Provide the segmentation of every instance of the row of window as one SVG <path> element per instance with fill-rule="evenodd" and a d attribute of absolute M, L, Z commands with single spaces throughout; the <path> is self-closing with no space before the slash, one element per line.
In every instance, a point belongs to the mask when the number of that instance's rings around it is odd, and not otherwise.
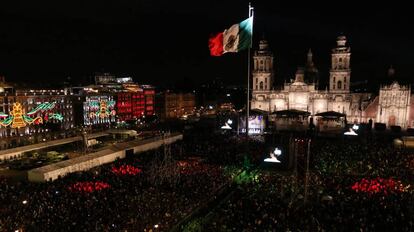
<path fill-rule="evenodd" d="M 260 60 L 259 65 L 256 59 L 254 65 L 256 71 L 270 71 L 271 69 L 271 60 L 266 60 L 266 64 L 265 65 L 263 60 Z"/>
<path fill-rule="evenodd" d="M 256 81 L 255 89 L 258 90 L 266 90 L 267 88 L 267 78 L 265 78 L 265 84 L 262 80 L 259 84 L 258 82 L 258 78 L 256 78 L 256 79 L 255 83 Z"/>
<path fill-rule="evenodd" d="M 342 81 L 338 81 L 336 86 L 334 82 L 333 85 L 333 89 L 336 89 L 337 86 L 338 89 L 342 89 Z M 343 84 L 343 89 L 346 89 L 346 83 Z"/>

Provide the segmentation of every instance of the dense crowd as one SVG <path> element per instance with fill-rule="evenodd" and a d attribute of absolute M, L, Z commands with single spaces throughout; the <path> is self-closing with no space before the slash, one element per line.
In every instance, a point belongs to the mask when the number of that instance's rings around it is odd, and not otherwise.
<path fill-rule="evenodd" d="M 305 191 L 304 177 L 285 170 L 260 169 L 258 165 L 268 151 L 264 142 L 252 137 L 248 141 L 242 136 L 207 133 L 194 133 L 186 136 L 184 141 L 171 145 L 172 160 L 165 160 L 167 150 L 163 148 L 133 156 L 80 173 L 74 173 L 50 183 L 38 184 L 24 182 L 12 183 L 0 178 L 0 231 L 167 231 L 175 226 L 201 206 L 210 199 L 216 199 L 216 207 L 209 208 L 200 228 L 204 231 L 414 231 L 414 154 L 409 151 L 393 148 L 391 144 L 369 140 L 314 139 L 312 144 L 309 186 Z M 175 181 L 168 178 L 153 178 L 154 175 L 167 175 L 170 169 Z M 216 198 L 223 188 L 229 189 L 230 194 Z M 163 165 L 168 161 L 174 166 Z"/>
<path fill-rule="evenodd" d="M 223 165 L 212 164 L 207 157 L 225 147 L 233 152 L 238 152 L 238 144 L 225 139 L 204 143 L 203 152 L 198 153 L 199 158 L 195 160 L 187 157 L 196 155 L 195 153 L 187 154 L 182 147 L 190 148 L 199 141 L 191 140 L 176 144 L 171 146 L 171 152 L 174 158 L 174 162 L 180 171 L 175 183 L 153 184 L 149 175 L 154 174 L 148 170 L 155 159 L 163 159 L 164 149 L 147 152 L 92 169 L 86 172 L 74 173 L 53 182 L 40 184 L 36 183 L 21 182 L 12 184 L 2 178 L 0 185 L 0 231 L 124 231 L 166 231 L 192 212 L 195 208 L 214 195 L 216 191 L 229 184 L 230 178 L 225 174 Z"/>
<path fill-rule="evenodd" d="M 313 144 L 313 162 L 315 166 L 311 171 L 306 204 L 305 199 L 304 178 L 293 175 L 283 175 L 273 172 L 262 172 L 258 181 L 241 185 L 233 197 L 221 203 L 204 225 L 205 231 L 414 231 L 414 193 L 412 185 L 414 168 L 409 165 L 414 156 L 412 152 L 395 149 L 389 144 L 362 141 L 320 140 Z"/>
<path fill-rule="evenodd" d="M 210 163 L 222 165 L 242 165 L 246 154 L 246 149 L 250 150 L 248 156 L 251 162 L 257 164 L 261 162 L 261 159 L 265 153 L 265 148 L 262 141 L 255 139 L 254 137 L 250 138 L 247 146 L 246 138 L 244 135 L 236 136 L 231 136 L 212 134 L 208 135 L 202 134 L 204 135 L 194 135 L 188 138 L 189 142 L 184 145 L 183 147 L 187 153 L 195 156 L 199 156 L 203 157 Z"/>
<path fill-rule="evenodd" d="M 380 176 L 384 177 L 393 176 L 401 176 L 410 181 L 414 181 L 414 156 L 410 153 L 404 150 L 394 148 L 391 144 L 378 141 L 372 141 L 366 142 L 358 140 L 350 140 L 348 141 L 335 142 L 327 141 L 318 141 L 315 147 L 314 155 L 316 170 L 321 173 L 339 175 L 372 176 Z"/>

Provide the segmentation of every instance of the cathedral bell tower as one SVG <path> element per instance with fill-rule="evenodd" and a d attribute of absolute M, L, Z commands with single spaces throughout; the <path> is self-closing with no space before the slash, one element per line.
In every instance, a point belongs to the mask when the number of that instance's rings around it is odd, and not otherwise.
<path fill-rule="evenodd" d="M 351 57 L 350 47 L 346 46 L 346 36 L 337 36 L 337 44 L 336 48 L 332 49 L 332 54 L 330 74 L 329 87 L 330 92 L 337 93 L 350 93 L 350 77 L 351 73 L 350 64 L 350 55 Z"/>
<path fill-rule="evenodd" d="M 273 55 L 269 49 L 268 42 L 263 39 L 259 43 L 259 50 L 255 51 L 253 58 L 254 65 L 253 70 L 253 85 L 252 83 L 253 92 L 260 91 L 269 91 L 272 89 L 273 81 Z"/>

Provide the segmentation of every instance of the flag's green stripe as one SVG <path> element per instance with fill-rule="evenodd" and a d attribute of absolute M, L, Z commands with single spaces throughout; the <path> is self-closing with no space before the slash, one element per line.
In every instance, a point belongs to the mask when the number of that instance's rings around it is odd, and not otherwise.
<path fill-rule="evenodd" d="M 251 17 L 243 21 L 239 24 L 239 35 L 240 33 L 239 40 L 238 49 L 239 51 L 242 50 L 246 49 L 250 47 L 252 38 L 253 30 L 253 17 Z"/>

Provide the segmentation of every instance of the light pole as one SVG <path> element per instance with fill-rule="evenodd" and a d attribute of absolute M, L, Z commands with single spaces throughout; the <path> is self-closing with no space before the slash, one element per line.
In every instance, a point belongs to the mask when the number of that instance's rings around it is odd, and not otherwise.
<path fill-rule="evenodd" d="M 311 139 L 308 139 L 307 157 L 306 163 L 306 167 L 305 182 L 305 190 L 304 199 L 305 205 L 307 202 L 308 193 L 309 181 L 309 165 L 310 153 L 310 149 Z"/>
<path fill-rule="evenodd" d="M 85 155 L 87 152 L 88 146 L 87 131 L 82 127 L 82 131 L 81 133 L 82 135 L 83 149 Z"/>

